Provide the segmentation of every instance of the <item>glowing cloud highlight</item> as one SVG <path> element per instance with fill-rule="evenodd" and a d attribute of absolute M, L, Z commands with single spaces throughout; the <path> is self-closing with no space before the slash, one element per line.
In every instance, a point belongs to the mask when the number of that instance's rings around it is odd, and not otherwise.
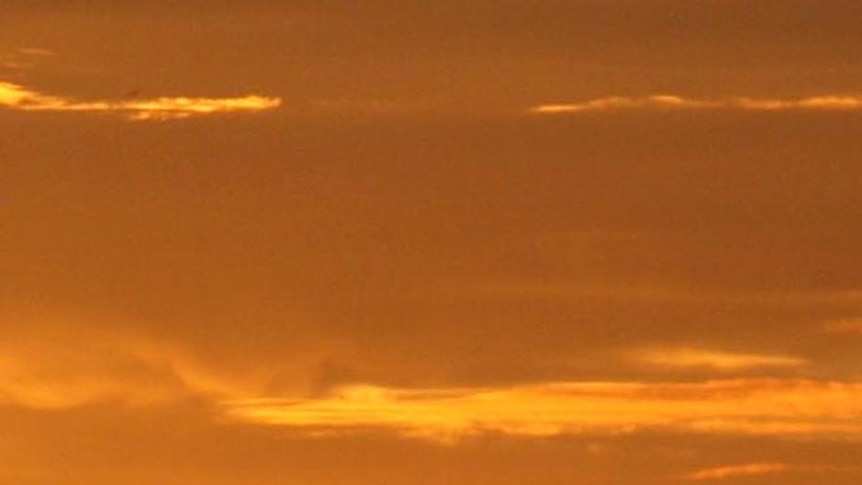
<path fill-rule="evenodd" d="M 163 97 L 139 100 L 106 100 L 84 101 L 71 98 L 47 95 L 14 83 L 0 82 L 0 108 L 31 112 L 68 112 L 113 113 L 121 114 L 132 120 L 164 120 L 185 118 L 218 113 L 255 112 L 276 108 L 281 105 L 281 99 L 254 95 L 226 98 L 184 97 Z"/>
<path fill-rule="evenodd" d="M 785 472 L 791 468 L 789 465 L 778 463 L 752 463 L 750 464 L 719 467 L 701 470 L 691 474 L 680 477 L 684 480 L 693 481 L 712 481 L 733 478 L 760 476 Z"/>
<path fill-rule="evenodd" d="M 702 110 L 706 109 L 725 110 L 769 111 L 808 110 L 819 111 L 853 111 L 862 110 L 862 95 L 827 95 L 793 99 L 770 98 L 734 97 L 714 99 L 704 99 L 688 98 L 676 95 L 651 95 L 642 97 L 627 97 L 615 96 L 599 98 L 575 103 L 538 105 L 528 109 L 528 113 L 541 115 L 566 114 L 603 111 L 636 110 Z"/>
<path fill-rule="evenodd" d="M 740 379 L 683 383 L 568 382 L 499 388 L 424 389 L 399 389 L 370 386 L 349 386 L 320 399 L 257 399 L 228 401 L 224 403 L 226 416 L 237 420 L 268 425 L 277 425 L 308 432 L 346 432 L 364 429 L 386 430 L 404 435 L 439 440 L 484 433 L 537 436 L 589 433 L 615 434 L 645 430 L 684 432 L 793 436 L 832 435 L 862 438 L 862 383 L 771 379 Z"/>

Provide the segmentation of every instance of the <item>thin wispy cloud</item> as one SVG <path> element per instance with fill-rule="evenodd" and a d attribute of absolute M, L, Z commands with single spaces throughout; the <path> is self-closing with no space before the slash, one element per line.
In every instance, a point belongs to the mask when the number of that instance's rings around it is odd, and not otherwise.
<path fill-rule="evenodd" d="M 172 343 L 153 341 L 136 335 L 71 335 L 69 328 L 29 335 L 5 336 L 0 344 L 0 406 L 13 406 L 34 409 L 62 409 L 102 402 L 115 402 L 138 406 L 164 403 L 193 396 L 201 398 L 221 398 L 247 396 L 257 383 L 255 376 L 244 373 L 242 380 L 208 368 L 186 350 Z"/>
<path fill-rule="evenodd" d="M 572 103 L 544 104 L 529 108 L 528 113 L 540 115 L 568 114 L 601 111 L 644 110 L 734 110 L 757 111 L 853 111 L 862 110 L 862 95 L 828 95 L 799 98 L 730 97 L 713 99 L 703 99 L 663 94 L 637 97 L 610 96 Z"/>
<path fill-rule="evenodd" d="M 22 71 L 31 69 L 35 67 L 41 59 L 54 56 L 55 53 L 46 49 L 31 47 L 24 47 L 13 51 L 0 53 L 0 68 L 11 71 Z"/>
<path fill-rule="evenodd" d="M 684 348 L 652 348 L 635 350 L 630 353 L 630 358 L 639 364 L 667 368 L 704 368 L 722 371 L 740 371 L 749 369 L 768 368 L 795 368 L 805 366 L 809 364 L 806 360 L 790 356 L 761 354 L 725 352 L 703 349 L 682 347 Z"/>
<path fill-rule="evenodd" d="M 732 478 L 753 477 L 783 473 L 791 469 L 790 465 L 782 463 L 749 463 L 751 464 L 736 465 L 704 469 L 679 477 L 683 480 L 699 482 L 723 480 Z"/>
<path fill-rule="evenodd" d="M 26 112 L 69 112 L 119 114 L 131 120 L 162 120 L 177 119 L 221 113 L 256 112 L 275 108 L 281 105 L 281 98 L 255 95 L 223 98 L 191 97 L 159 97 L 148 99 L 82 100 L 69 97 L 48 95 L 14 83 L 0 82 L 0 108 Z"/>
<path fill-rule="evenodd" d="M 401 389 L 372 386 L 351 386 L 343 388 L 326 397 L 314 399 L 255 399 L 224 402 L 226 416 L 237 420 L 310 432 L 348 432 L 365 429 L 384 430 L 407 436 L 444 440 L 485 433 L 531 436 L 546 436 L 589 433 L 615 434 L 639 431 L 657 431 L 752 435 L 811 436 L 820 434 L 862 438 L 862 383 L 771 379 L 738 379 L 685 383 L 567 382 L 507 387 L 440 389 Z"/>

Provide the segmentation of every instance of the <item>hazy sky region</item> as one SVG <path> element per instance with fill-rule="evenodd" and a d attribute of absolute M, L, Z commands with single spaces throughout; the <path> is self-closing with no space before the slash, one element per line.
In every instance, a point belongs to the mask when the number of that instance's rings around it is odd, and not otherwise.
<path fill-rule="evenodd" d="M 471 485 L 858 484 L 862 478 L 862 76 L 862 3 L 842 0 L 704 0 L 246 1 L 6 0 L 0 15 L 0 485 Z"/>

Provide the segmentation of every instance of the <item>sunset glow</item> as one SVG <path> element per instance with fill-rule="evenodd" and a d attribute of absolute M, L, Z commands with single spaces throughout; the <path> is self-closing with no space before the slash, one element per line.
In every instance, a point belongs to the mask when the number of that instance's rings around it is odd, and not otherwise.
<path fill-rule="evenodd" d="M 844 0 L 616 0 L 284 2 L 262 1 L 5 0 L 0 26 L 0 485 L 856 485 L 862 482 L 862 49 L 862 4 Z"/>
<path fill-rule="evenodd" d="M 497 433 L 534 436 L 607 433 L 616 434 L 650 430 L 677 432 L 795 436 L 822 435 L 862 439 L 862 383 L 765 380 L 727 380 L 692 384 L 590 383 L 558 383 L 499 389 L 397 390 L 370 386 L 346 387 L 323 399 L 263 399 L 229 402 L 226 408 L 229 416 L 257 423 L 309 429 L 358 430 L 380 428 L 412 436 L 447 439 L 481 433 Z"/>

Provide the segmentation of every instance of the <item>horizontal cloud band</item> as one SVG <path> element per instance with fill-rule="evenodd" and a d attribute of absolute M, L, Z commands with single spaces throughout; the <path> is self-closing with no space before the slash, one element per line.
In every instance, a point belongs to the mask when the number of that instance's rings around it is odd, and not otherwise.
<path fill-rule="evenodd" d="M 139 100 L 115 100 L 82 101 L 69 98 L 43 94 L 12 83 L 0 82 L 0 107 L 21 111 L 118 113 L 124 115 L 133 120 L 161 120 L 182 118 L 224 112 L 253 112 L 275 108 L 281 104 L 281 99 L 254 95 L 226 98 L 184 97 L 163 97 Z"/>
<path fill-rule="evenodd" d="M 847 96 L 833 95 L 818 96 L 795 99 L 738 97 L 715 99 L 698 99 L 672 95 L 653 95 L 642 97 L 622 97 L 616 96 L 599 98 L 571 104 L 547 104 L 531 107 L 528 112 L 534 114 L 546 115 L 617 110 L 692 110 L 715 109 L 761 111 L 804 110 L 833 111 L 849 111 L 862 110 L 862 95 L 851 95 Z"/>
<path fill-rule="evenodd" d="M 320 399 L 257 399 L 224 402 L 226 415 L 238 420 L 322 432 L 342 432 L 363 429 L 383 429 L 405 435 L 445 440 L 485 432 L 532 436 L 590 433 L 621 433 L 644 430 L 791 436 L 831 435 L 862 437 L 862 382 L 826 382 L 792 379 L 729 379 L 696 383 L 553 383 L 504 388 L 418 389 L 396 389 L 371 386 L 350 386 Z"/>

